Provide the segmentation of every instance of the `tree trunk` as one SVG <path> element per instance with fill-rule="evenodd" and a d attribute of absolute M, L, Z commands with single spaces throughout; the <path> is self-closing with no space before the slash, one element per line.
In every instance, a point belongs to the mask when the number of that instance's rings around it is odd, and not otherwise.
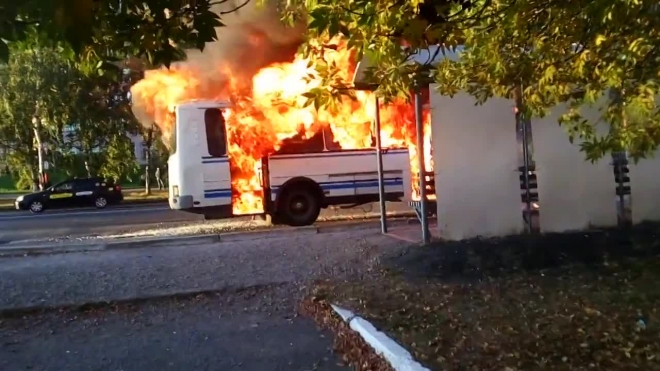
<path fill-rule="evenodd" d="M 145 158 L 146 165 L 145 168 L 145 195 L 151 195 L 150 172 L 152 163 L 151 154 L 151 150 L 153 139 L 153 124 L 147 134 L 146 140 L 144 141 L 146 149 Z"/>
<path fill-rule="evenodd" d="M 40 131 L 41 127 L 41 120 L 37 118 L 34 128 L 35 139 L 37 143 L 38 168 L 38 179 L 37 188 L 41 188 L 43 185 L 43 176 L 44 168 L 43 170 L 44 165 L 43 158 L 44 160 L 43 153 L 43 147 L 41 139 Z"/>
<path fill-rule="evenodd" d="M 38 192 L 39 190 L 39 182 L 37 181 L 38 177 L 39 176 L 35 173 L 34 166 L 32 165 L 30 165 L 30 175 L 32 179 L 33 184 L 32 187 L 33 192 Z"/>
<path fill-rule="evenodd" d="M 92 178 L 92 149 L 88 147 L 85 151 L 85 154 L 86 160 L 84 164 L 85 166 L 85 170 L 88 178 Z"/>
<path fill-rule="evenodd" d="M 147 150 L 146 154 L 145 179 L 145 194 L 150 196 L 151 192 L 150 176 L 151 162 L 151 151 Z"/>

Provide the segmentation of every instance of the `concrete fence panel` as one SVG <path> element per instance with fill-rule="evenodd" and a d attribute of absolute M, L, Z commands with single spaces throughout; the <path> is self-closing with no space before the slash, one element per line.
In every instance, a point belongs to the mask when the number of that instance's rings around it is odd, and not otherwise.
<path fill-rule="evenodd" d="M 585 160 L 585 154 L 581 152 L 577 141 L 571 144 L 565 130 L 558 125 L 558 119 L 566 110 L 559 106 L 551 115 L 531 121 L 534 138 L 535 157 L 540 209 L 540 232 L 562 232 L 586 229 L 592 227 L 607 227 L 617 225 L 616 192 L 611 156 L 594 163 Z M 586 119 L 597 121 L 599 116 L 598 110 L 594 108 L 582 112 Z M 603 125 L 598 125 L 598 130 L 607 130 Z"/>
<path fill-rule="evenodd" d="M 641 160 L 636 164 L 630 163 L 629 168 L 631 195 L 632 223 L 635 224 L 646 221 L 660 221 L 660 151 L 657 151 L 654 157 Z"/>
<path fill-rule="evenodd" d="M 492 99 L 482 106 L 475 106 L 475 99 L 465 94 L 460 94 L 452 98 L 442 96 L 434 92 L 432 85 L 430 102 L 432 117 L 433 151 L 438 213 L 438 225 L 440 237 L 450 240 L 458 240 L 480 236 L 489 237 L 517 234 L 524 231 L 524 225 L 521 213 L 521 204 L 515 124 L 515 118 L 512 112 L 512 102 L 504 99 Z"/>

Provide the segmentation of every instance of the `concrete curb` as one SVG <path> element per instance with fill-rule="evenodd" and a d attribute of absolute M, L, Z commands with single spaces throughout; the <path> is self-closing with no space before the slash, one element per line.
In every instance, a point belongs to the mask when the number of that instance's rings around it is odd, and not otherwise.
<path fill-rule="evenodd" d="M 218 288 L 183 290 L 175 292 L 163 292 L 158 294 L 130 296 L 88 301 L 84 302 L 63 302 L 51 304 L 45 304 L 27 305 L 16 307 L 0 307 L 0 320 L 6 318 L 17 317 L 41 312 L 74 310 L 86 310 L 111 306 L 116 305 L 138 305 L 147 302 L 154 302 L 173 299 L 187 299 L 202 295 L 202 296 L 232 293 L 239 293 L 254 290 L 265 289 L 275 287 L 283 287 L 291 283 L 275 281 L 269 283 L 257 284 L 239 287 L 233 286 L 229 286 Z"/>
<path fill-rule="evenodd" d="M 131 208 L 135 206 L 150 206 L 159 205 L 159 204 L 164 206 L 168 205 L 168 199 L 147 199 L 145 200 L 132 200 L 124 201 L 117 205 L 108 206 L 107 210 L 118 210 Z M 10 199 L 0 199 L 0 215 L 4 215 L 16 213 L 17 211 L 14 206 L 13 200 L 11 204 L 6 204 L 2 202 Z M 91 208 L 67 208 L 65 209 L 60 209 L 57 211 L 76 211 L 95 210 Z M 27 215 L 29 214 L 28 210 L 23 212 Z"/>
<path fill-rule="evenodd" d="M 375 229 L 380 227 L 380 222 L 372 220 L 359 220 L 355 221 L 343 221 L 335 222 L 331 225 L 318 225 L 294 228 L 284 227 L 266 227 L 262 229 L 190 236 L 137 237 L 124 240 L 118 239 L 110 241 L 99 241 L 67 244 L 63 243 L 24 245 L 12 246 L 8 244 L 0 246 L 0 257 L 12 257 L 30 255 L 57 254 L 80 252 L 88 252 L 159 246 L 159 247 L 182 246 L 197 244 L 248 241 L 258 239 L 283 237 L 294 233 L 299 236 L 322 233 L 333 233 L 358 229 L 367 230 Z M 407 224 L 407 219 L 389 220 L 388 225 Z"/>
<path fill-rule="evenodd" d="M 379 331 L 369 322 L 350 311 L 342 308 L 335 305 L 331 305 L 336 314 L 355 331 L 380 355 L 385 358 L 395 371 L 431 371 L 414 360 L 411 354 L 384 333 Z"/>
<path fill-rule="evenodd" d="M 155 245 L 170 246 L 175 243 L 179 246 L 197 243 L 213 243 L 219 240 L 217 235 L 204 235 L 200 236 L 186 236 L 173 238 L 169 237 L 144 238 L 132 239 L 124 241 L 119 240 L 109 242 L 101 241 L 90 243 L 58 244 L 42 245 L 14 246 L 3 245 L 0 249 L 0 257 L 7 257 L 28 255 L 57 254 L 76 252 L 86 252 L 133 248 L 138 245 L 141 247 L 147 247 Z"/>

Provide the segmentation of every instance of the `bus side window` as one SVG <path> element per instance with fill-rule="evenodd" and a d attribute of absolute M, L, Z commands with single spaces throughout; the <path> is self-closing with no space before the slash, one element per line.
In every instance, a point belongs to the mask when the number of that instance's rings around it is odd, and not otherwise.
<path fill-rule="evenodd" d="M 341 146 L 336 142 L 334 140 L 334 136 L 330 127 L 324 127 L 323 130 L 324 150 L 327 151 L 337 151 L 341 150 Z"/>
<path fill-rule="evenodd" d="M 375 148 L 376 146 L 376 127 L 375 122 L 373 119 L 370 126 L 370 132 L 371 142 L 370 146 Z"/>
<path fill-rule="evenodd" d="M 205 128 L 209 155 L 213 157 L 222 157 L 226 155 L 227 148 L 225 132 L 225 121 L 221 111 L 218 109 L 206 109 L 204 114 Z"/>

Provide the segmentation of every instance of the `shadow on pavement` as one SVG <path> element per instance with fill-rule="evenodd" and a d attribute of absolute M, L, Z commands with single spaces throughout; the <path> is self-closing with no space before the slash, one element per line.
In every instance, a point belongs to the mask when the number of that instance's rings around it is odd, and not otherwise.
<path fill-rule="evenodd" d="M 435 242 L 423 247 L 413 246 L 406 249 L 399 255 L 386 258 L 386 266 L 400 271 L 410 278 L 440 280 L 477 280 L 520 272 L 529 272 L 561 267 L 573 264 L 581 264 L 590 268 L 596 268 L 608 262 L 624 263 L 630 258 L 642 258 L 660 254 L 660 241 L 657 237 L 660 233 L 660 224 L 646 223 L 631 228 L 621 229 L 615 228 L 574 233 L 518 236 L 505 238 L 477 239 L 455 242 Z"/>

